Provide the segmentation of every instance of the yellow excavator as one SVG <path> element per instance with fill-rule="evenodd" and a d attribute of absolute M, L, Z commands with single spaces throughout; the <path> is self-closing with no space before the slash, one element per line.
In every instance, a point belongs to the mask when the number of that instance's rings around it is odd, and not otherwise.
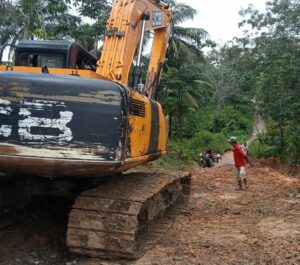
<path fill-rule="evenodd" d="M 98 257 L 111 258 L 136 258 L 143 250 L 143 237 L 165 210 L 190 191 L 190 175 L 186 173 L 166 171 L 158 171 L 120 174 L 124 171 L 156 159 L 165 154 L 167 150 L 167 125 L 162 108 L 157 100 L 158 86 L 171 32 L 171 15 L 170 6 L 158 0 L 115 0 L 107 25 L 101 58 L 98 60 L 77 44 L 65 41 L 20 41 L 15 50 L 15 61 L 13 66 L 0 65 L 0 171 L 6 179 L 17 180 L 23 183 L 30 179 L 32 184 L 32 192 L 46 193 L 50 191 L 63 191 L 65 183 L 77 183 L 86 180 L 74 202 L 69 217 L 67 235 L 67 245 L 72 252 Z M 151 31 L 153 39 L 149 65 L 146 78 L 142 76 L 141 63 L 144 36 L 146 31 Z M 131 66 L 135 58 L 131 86 L 128 82 Z M 106 182 L 99 184 L 97 180 L 105 176 Z M 39 179 L 43 179 L 43 188 L 37 189 L 42 186 Z M 27 192 L 31 185 L 26 184 Z"/>

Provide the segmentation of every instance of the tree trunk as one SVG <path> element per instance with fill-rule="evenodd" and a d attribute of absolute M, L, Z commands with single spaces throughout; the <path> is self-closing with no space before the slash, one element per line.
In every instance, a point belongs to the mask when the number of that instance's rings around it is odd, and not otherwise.
<path fill-rule="evenodd" d="M 168 136 L 171 140 L 172 138 L 172 117 L 171 112 L 168 116 Z"/>
<path fill-rule="evenodd" d="M 182 142 L 183 134 L 183 126 L 184 120 L 183 113 L 181 112 L 178 113 L 179 129 L 179 136 L 180 142 Z"/>

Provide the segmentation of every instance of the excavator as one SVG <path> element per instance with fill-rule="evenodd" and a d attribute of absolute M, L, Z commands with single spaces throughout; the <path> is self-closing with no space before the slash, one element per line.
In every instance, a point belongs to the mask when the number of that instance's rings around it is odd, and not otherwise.
<path fill-rule="evenodd" d="M 15 180 L 25 185 L 27 194 L 46 194 L 64 192 L 72 184 L 80 187 L 70 211 L 67 228 L 66 243 L 71 252 L 102 258 L 136 258 L 143 253 L 146 235 L 156 233 L 153 228 L 168 209 L 190 193 L 191 177 L 189 173 L 164 170 L 139 171 L 127 173 L 125 171 L 154 160 L 167 153 L 167 126 L 163 110 L 157 99 L 159 82 L 171 33 L 171 10 L 170 6 L 158 0 L 114 0 L 107 24 L 102 53 L 99 61 L 77 44 L 65 41 L 40 41 L 36 40 L 20 41 L 16 48 L 14 65 L 0 65 L 0 193 L 9 191 L 1 187 L 1 177 L 11 181 L 11 190 L 16 190 Z M 153 33 L 153 39 L 147 75 L 143 77 L 141 59 L 146 31 Z M 133 80 L 128 84 L 131 71 Z"/>

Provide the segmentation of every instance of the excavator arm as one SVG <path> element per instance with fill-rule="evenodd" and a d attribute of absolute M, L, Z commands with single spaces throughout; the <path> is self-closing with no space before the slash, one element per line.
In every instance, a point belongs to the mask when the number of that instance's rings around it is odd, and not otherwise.
<path fill-rule="evenodd" d="M 144 31 L 153 31 L 153 41 L 150 58 L 151 58 L 147 73 L 145 88 L 144 90 L 150 98 L 154 97 L 156 92 L 155 89 L 159 79 L 161 66 L 165 58 L 166 53 L 171 32 L 171 17 L 170 6 L 162 3 L 158 0 L 114 0 L 111 14 L 107 24 L 106 34 L 101 58 L 98 62 L 97 73 L 119 83 L 127 85 L 130 69 L 134 58 L 137 53 L 136 67 L 140 67 L 140 54 L 142 46 Z M 136 89 L 135 84 L 133 84 L 133 88 Z"/>

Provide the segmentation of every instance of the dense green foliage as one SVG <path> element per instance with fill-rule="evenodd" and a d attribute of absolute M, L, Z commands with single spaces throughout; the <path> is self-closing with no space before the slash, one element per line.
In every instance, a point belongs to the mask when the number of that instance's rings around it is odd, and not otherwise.
<path fill-rule="evenodd" d="M 251 32 L 254 38 L 248 37 L 242 40 L 239 40 L 235 46 L 241 46 L 241 42 L 246 43 L 243 47 L 244 57 L 246 64 L 253 65 L 252 70 L 247 72 L 250 76 L 248 84 L 251 86 L 262 113 L 265 118 L 268 122 L 269 132 L 267 136 L 261 137 L 255 144 L 259 146 L 258 156 L 278 156 L 282 161 L 287 162 L 293 165 L 300 163 L 300 145 L 299 141 L 300 127 L 300 47 L 300 2 L 295 0 L 273 1 L 267 3 L 267 11 L 262 14 L 251 7 L 241 12 L 245 19 L 241 24 L 250 24 L 253 28 Z"/>
<path fill-rule="evenodd" d="M 230 60 L 232 59 L 226 47 L 220 51 L 215 49 L 213 53 L 208 57 L 202 53 L 202 47 L 208 47 L 215 48 L 215 44 L 207 39 L 207 34 L 204 32 L 196 37 L 189 35 L 192 32 L 199 32 L 202 30 L 181 29 L 186 35 L 182 38 L 183 34 L 174 33 L 178 40 L 170 48 L 168 59 L 164 71 L 161 83 L 160 100 L 163 103 L 164 109 L 169 118 L 169 138 L 171 138 L 169 156 L 160 163 L 175 163 L 177 166 L 181 160 L 183 164 L 187 163 L 191 163 L 199 160 L 199 153 L 209 147 L 215 152 L 223 153 L 225 149 L 229 149 L 228 138 L 233 135 L 238 136 L 240 141 L 248 139 L 252 132 L 252 118 L 254 110 L 254 106 L 251 100 L 253 97 L 253 91 L 245 90 L 237 79 L 240 78 L 239 73 L 233 74 L 233 66 L 237 71 L 238 67 Z M 179 20 L 187 19 L 191 16 L 184 17 L 183 15 L 190 12 L 182 12 Z"/>
<path fill-rule="evenodd" d="M 295 0 L 274 0 L 267 3 L 265 12 L 261 13 L 250 6 L 241 12 L 243 19 L 239 26 L 251 25 L 251 29 L 244 38 L 235 39 L 221 47 L 212 50 L 208 57 L 198 56 L 190 50 L 179 51 L 181 60 L 174 58 L 169 61 L 163 81 L 163 89 L 162 98 L 167 112 L 170 116 L 170 137 L 175 141 L 171 144 L 184 161 L 188 155 L 190 161 L 196 158 L 196 151 L 209 145 L 217 151 L 222 152 L 226 146 L 226 140 L 229 135 L 237 135 L 241 143 L 251 132 L 251 117 L 254 107 L 251 101 L 255 103 L 268 125 L 268 134 L 260 137 L 252 144 L 251 151 L 253 156 L 258 158 L 274 156 L 278 157 L 285 163 L 295 165 L 300 163 L 300 114 L 300 2 Z"/>
<path fill-rule="evenodd" d="M 35 37 L 42 39 L 62 38 L 71 35 L 73 29 L 80 25 L 81 18 L 72 15 L 68 12 L 70 1 L 57 0 L 53 1 L 31 0 L 20 0 L 12 2 L 10 1 L 0 0 L 0 11 L 1 15 L 0 20 L 0 30 L 1 28 L 0 44 L 10 42 L 14 45 L 17 40 L 24 39 L 29 39 Z"/>
<path fill-rule="evenodd" d="M 18 40 L 38 38 L 39 39 L 73 39 L 87 48 L 88 50 L 97 49 L 97 44 L 103 37 L 105 27 L 110 7 L 109 1 L 84 1 L 78 0 L 74 1 L 68 0 L 21 0 L 13 1 L 0 0 L 0 44 L 11 43 L 14 45 Z M 91 24 L 84 23 L 82 17 L 87 17 L 94 20 Z M 73 14 L 76 8 L 81 17 Z"/>
<path fill-rule="evenodd" d="M 199 161 L 199 152 L 204 152 L 207 148 L 211 148 L 214 152 L 222 154 L 226 149 L 231 148 L 227 140 L 233 135 L 237 136 L 240 142 L 246 141 L 250 136 L 252 132 L 252 121 L 254 108 L 252 104 L 247 105 L 236 105 L 236 107 L 228 105 L 218 111 L 214 106 L 208 106 L 197 110 L 193 108 L 189 108 L 184 119 L 185 122 L 183 127 L 182 138 L 176 134 L 180 129 L 180 127 L 177 116 L 173 117 L 172 126 L 170 133 L 169 155 L 161 164 L 165 163 L 178 166 L 182 166 L 185 164 L 192 164 Z"/>

